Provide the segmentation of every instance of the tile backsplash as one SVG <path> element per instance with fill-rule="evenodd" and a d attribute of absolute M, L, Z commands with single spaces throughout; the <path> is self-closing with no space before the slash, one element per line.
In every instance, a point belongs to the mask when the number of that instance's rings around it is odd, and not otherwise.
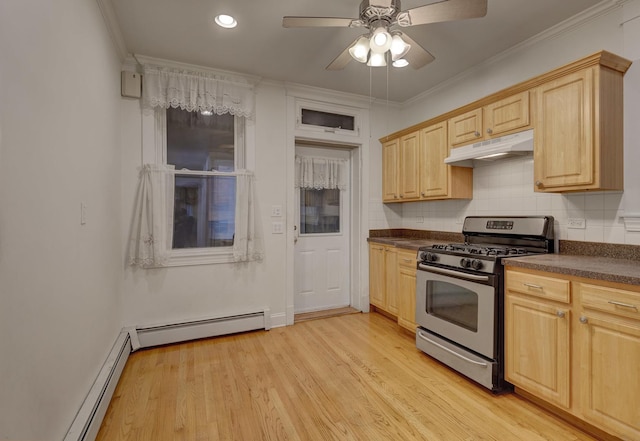
<path fill-rule="evenodd" d="M 563 194 L 535 193 L 533 186 L 533 160 L 530 156 L 487 162 L 477 161 L 474 171 L 474 195 L 472 200 L 455 200 L 405 203 L 399 204 L 382 204 L 381 200 L 370 200 L 370 229 L 391 228 L 401 228 L 438 231 L 461 232 L 463 217 L 471 215 L 553 215 L 556 221 L 556 235 L 558 239 L 566 240 L 640 245 L 640 232 L 626 231 L 622 217 L 624 213 L 624 194 L 620 192 L 595 192 Z M 570 220 L 575 220 L 578 225 L 584 220 L 583 228 L 570 228 Z"/>

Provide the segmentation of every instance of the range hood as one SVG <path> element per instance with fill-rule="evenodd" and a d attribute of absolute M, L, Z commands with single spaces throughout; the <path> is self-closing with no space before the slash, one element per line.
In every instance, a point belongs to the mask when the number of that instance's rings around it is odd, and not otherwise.
<path fill-rule="evenodd" d="M 454 148 L 450 151 L 450 156 L 444 160 L 446 164 L 465 167 L 474 167 L 474 160 L 483 160 L 492 161 L 518 155 L 524 155 L 533 151 L 533 128 L 522 132 L 475 143 L 470 145 Z"/>

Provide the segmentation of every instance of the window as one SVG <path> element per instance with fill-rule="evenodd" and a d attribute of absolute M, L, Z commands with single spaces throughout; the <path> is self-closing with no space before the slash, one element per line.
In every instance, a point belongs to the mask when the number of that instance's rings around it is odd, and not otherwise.
<path fill-rule="evenodd" d="M 243 165 L 236 162 L 244 156 L 235 152 L 243 148 L 237 141 L 242 141 L 243 136 L 236 136 L 237 131 L 243 131 L 244 119 L 228 114 L 218 115 L 211 112 L 190 112 L 185 110 L 169 108 L 166 112 L 166 162 L 176 168 L 175 180 L 173 232 L 173 249 L 223 247 L 233 246 L 235 224 L 236 176 L 203 174 L 197 172 L 233 172 Z"/>

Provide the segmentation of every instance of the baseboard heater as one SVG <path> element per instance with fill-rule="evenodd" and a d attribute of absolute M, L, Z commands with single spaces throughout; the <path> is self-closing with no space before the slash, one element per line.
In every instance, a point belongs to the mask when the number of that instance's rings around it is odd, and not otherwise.
<path fill-rule="evenodd" d="M 140 348 L 144 348 L 236 333 L 263 329 L 267 330 L 271 329 L 269 309 L 261 311 L 214 318 L 196 320 L 170 324 L 130 328 L 124 328 L 119 335 L 97 378 L 82 405 L 63 441 L 91 441 L 95 440 L 122 372 L 130 353 Z"/>

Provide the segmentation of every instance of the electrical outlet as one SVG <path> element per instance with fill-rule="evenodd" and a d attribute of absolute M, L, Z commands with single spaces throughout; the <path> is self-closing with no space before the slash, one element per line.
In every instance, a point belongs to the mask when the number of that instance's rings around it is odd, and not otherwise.
<path fill-rule="evenodd" d="M 272 233 L 275 234 L 283 234 L 284 232 L 284 227 L 282 222 L 272 222 Z"/>
<path fill-rule="evenodd" d="M 424 217 L 421 216 L 417 216 L 415 221 L 417 222 L 415 223 L 424 223 Z"/>
<path fill-rule="evenodd" d="M 585 229 L 586 227 L 586 220 L 583 218 L 569 218 L 567 223 L 567 227 L 571 229 Z"/>
<path fill-rule="evenodd" d="M 85 225 L 87 221 L 87 208 L 86 203 L 82 202 L 81 201 L 80 211 L 81 209 L 80 216 L 80 223 L 81 225 Z"/>

